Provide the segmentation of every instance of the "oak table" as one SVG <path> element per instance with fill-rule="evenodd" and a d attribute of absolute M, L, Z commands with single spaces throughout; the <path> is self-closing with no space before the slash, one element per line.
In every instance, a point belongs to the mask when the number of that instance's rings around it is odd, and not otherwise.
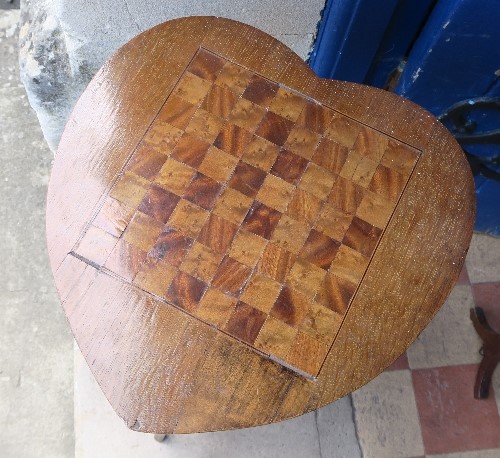
<path fill-rule="evenodd" d="M 223 430 L 271 423 L 291 418 L 328 404 L 367 383 L 402 354 L 440 308 L 458 277 L 471 239 L 475 207 L 473 179 L 462 151 L 444 127 L 428 112 L 396 95 L 361 85 L 318 78 L 290 49 L 261 31 L 238 22 L 214 17 L 194 17 L 169 21 L 143 33 L 122 47 L 101 69 L 80 98 L 66 126 L 53 167 L 47 203 L 47 235 L 51 266 L 64 310 L 78 344 L 92 372 L 116 413 L 134 430 L 166 434 Z"/>

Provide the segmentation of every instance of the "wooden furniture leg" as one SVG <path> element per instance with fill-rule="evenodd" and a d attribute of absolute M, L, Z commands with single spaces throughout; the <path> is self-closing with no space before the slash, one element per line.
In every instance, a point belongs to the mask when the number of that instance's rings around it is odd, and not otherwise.
<path fill-rule="evenodd" d="M 481 338 L 483 342 L 483 359 L 479 367 L 474 388 L 474 397 L 477 399 L 484 399 L 488 397 L 489 393 L 489 388 L 494 370 L 500 361 L 500 334 L 491 328 L 487 320 L 484 312 L 482 308 L 478 307 L 470 310 L 470 316 L 473 323 L 474 327 Z"/>

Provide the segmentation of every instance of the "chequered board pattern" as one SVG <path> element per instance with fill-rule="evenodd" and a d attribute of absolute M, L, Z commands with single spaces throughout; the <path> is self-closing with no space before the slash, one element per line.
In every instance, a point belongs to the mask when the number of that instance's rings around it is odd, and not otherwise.
<path fill-rule="evenodd" d="M 210 52 L 200 48 L 128 162 L 76 249 L 76 254 L 176 306 L 300 372 L 316 377 L 380 238 L 415 165 L 420 152 L 297 93 Z"/>

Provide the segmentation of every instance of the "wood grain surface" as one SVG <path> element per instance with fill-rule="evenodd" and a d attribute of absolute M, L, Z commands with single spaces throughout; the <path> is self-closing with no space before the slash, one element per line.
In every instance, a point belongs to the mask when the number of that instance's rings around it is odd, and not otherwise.
<path fill-rule="evenodd" d="M 318 79 L 292 51 L 256 28 L 221 18 L 195 17 L 166 22 L 132 39 L 104 65 L 77 103 L 63 134 L 50 182 L 47 209 L 47 232 L 50 260 L 60 298 L 79 347 L 109 402 L 131 429 L 144 432 L 181 433 L 241 428 L 284 420 L 323 406 L 367 383 L 399 356 L 424 328 L 446 298 L 460 272 L 471 237 L 475 210 L 473 180 L 463 153 L 444 127 L 423 109 L 393 94 L 350 83 Z"/>

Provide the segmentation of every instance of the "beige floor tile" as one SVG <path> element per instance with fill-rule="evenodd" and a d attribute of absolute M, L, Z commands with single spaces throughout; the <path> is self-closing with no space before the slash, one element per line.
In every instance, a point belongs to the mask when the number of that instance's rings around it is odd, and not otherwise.
<path fill-rule="evenodd" d="M 353 393 L 353 402 L 359 440 L 365 458 L 402 457 L 409 457 L 423 455 L 424 450 L 419 420 L 411 377 L 410 370 L 384 372 L 364 387 Z"/>
<path fill-rule="evenodd" d="M 426 455 L 426 458 L 498 458 L 500 455 L 500 450 L 496 449 L 492 449 L 490 450 L 468 451 L 448 454 Z"/>
<path fill-rule="evenodd" d="M 474 234 L 472 240 L 466 260 L 466 264 L 469 277 L 472 283 L 500 281 L 500 238 L 481 234 Z"/>
<path fill-rule="evenodd" d="M 407 352 L 410 369 L 428 368 L 452 365 L 478 363 L 481 358 L 478 352 L 481 346 L 481 342 L 474 329 L 469 317 L 469 311 L 474 305 L 471 286 L 467 285 L 458 285 L 454 289 L 445 303 L 436 316 L 409 348 Z"/>

